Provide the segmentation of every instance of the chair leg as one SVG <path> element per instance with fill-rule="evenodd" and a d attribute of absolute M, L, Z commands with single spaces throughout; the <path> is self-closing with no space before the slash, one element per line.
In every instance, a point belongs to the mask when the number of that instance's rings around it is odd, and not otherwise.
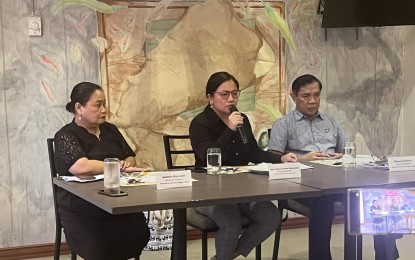
<path fill-rule="evenodd" d="M 276 230 L 275 233 L 274 245 L 273 254 L 272 260 L 277 260 L 278 258 L 279 249 L 281 233 L 281 223 Z"/>
<path fill-rule="evenodd" d="M 61 239 L 62 228 L 57 226 L 56 228 L 55 241 L 54 256 L 54 260 L 58 260 L 60 259 L 60 255 Z"/>
<path fill-rule="evenodd" d="M 208 256 L 208 251 L 207 244 L 208 234 L 207 232 L 202 230 L 202 260 L 207 260 Z"/>
<path fill-rule="evenodd" d="M 362 244 L 362 236 L 360 235 L 359 234 L 356 238 L 357 253 L 356 260 L 362 260 L 362 251 L 363 253 Z"/>
<path fill-rule="evenodd" d="M 256 255 L 256 260 L 261 260 L 261 244 L 260 244 L 258 245 L 257 246 L 255 251 Z"/>

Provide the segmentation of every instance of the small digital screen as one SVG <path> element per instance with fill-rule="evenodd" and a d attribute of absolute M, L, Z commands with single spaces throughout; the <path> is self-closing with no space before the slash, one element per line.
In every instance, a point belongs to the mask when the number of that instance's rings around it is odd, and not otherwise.
<path fill-rule="evenodd" d="M 365 234 L 390 233 L 405 234 L 415 234 L 415 190 L 397 190 L 375 189 L 363 189 L 351 195 L 355 197 L 354 202 L 359 204 L 358 208 L 354 205 L 355 210 L 359 212 L 358 217 L 360 233 Z M 351 209 L 354 207 L 351 204 Z"/>

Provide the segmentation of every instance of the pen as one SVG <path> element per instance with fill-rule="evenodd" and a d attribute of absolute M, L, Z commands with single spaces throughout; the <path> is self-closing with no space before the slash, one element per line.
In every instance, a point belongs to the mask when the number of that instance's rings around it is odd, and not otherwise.
<path fill-rule="evenodd" d="M 150 173 L 148 171 L 144 171 L 140 173 L 139 176 L 144 176 Z"/>

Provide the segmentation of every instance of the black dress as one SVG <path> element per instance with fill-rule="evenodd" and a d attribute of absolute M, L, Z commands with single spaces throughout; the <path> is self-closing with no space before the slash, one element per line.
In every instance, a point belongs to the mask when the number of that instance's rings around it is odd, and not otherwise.
<path fill-rule="evenodd" d="M 58 187 L 57 193 L 58 209 L 64 228 L 67 243 L 72 251 L 86 260 L 113 260 L 133 258 L 140 255 L 142 250 L 146 245 L 149 239 L 149 230 L 142 212 L 132 214 L 112 215 L 69 192 Z M 72 122 L 57 132 L 55 136 L 55 165 L 60 175 L 71 175 L 68 170 L 77 160 L 83 157 L 96 160 L 103 160 L 107 158 L 117 158 L 121 160 L 135 155 L 121 134 L 115 126 L 106 122 L 100 125 L 100 139 L 90 133 L 84 128 Z"/>

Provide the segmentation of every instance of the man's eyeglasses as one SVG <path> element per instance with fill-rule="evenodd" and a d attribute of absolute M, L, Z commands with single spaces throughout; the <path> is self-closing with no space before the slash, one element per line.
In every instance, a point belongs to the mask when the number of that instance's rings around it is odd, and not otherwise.
<path fill-rule="evenodd" d="M 241 92 L 240 90 L 235 90 L 233 91 L 227 91 L 215 92 L 213 93 L 218 93 L 222 99 L 228 99 L 231 94 L 234 99 L 238 98 Z"/>

